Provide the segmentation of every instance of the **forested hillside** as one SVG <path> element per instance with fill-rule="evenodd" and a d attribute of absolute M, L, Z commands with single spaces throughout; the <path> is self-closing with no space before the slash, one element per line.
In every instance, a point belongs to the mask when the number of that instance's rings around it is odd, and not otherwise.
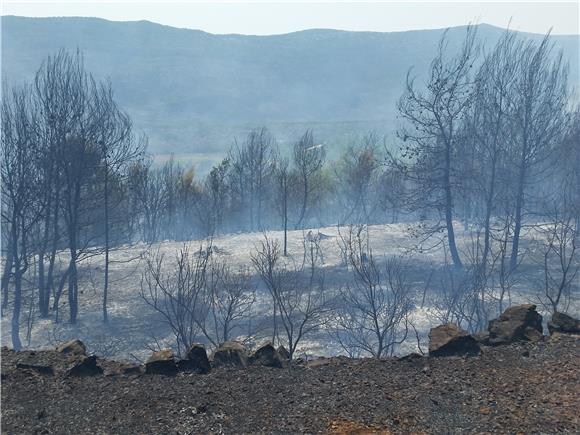
<path fill-rule="evenodd" d="M 61 48 L 80 49 L 84 55 L 86 68 L 98 78 L 111 78 L 118 103 L 133 117 L 136 131 L 144 131 L 150 138 L 149 150 L 154 153 L 205 154 L 215 162 L 232 145 L 234 136 L 243 137 L 253 128 L 267 126 L 276 136 L 281 145 L 290 144 L 308 128 L 312 128 L 320 140 L 328 144 L 331 152 L 351 143 L 372 129 L 381 135 L 391 133 L 395 125 L 396 102 L 404 89 L 405 77 L 409 69 L 418 76 L 426 72 L 443 30 L 428 30 L 390 33 L 352 32 L 329 30 L 312 30 L 272 36 L 216 35 L 194 30 L 179 29 L 148 22 L 114 22 L 93 18 L 30 18 L 7 16 L 2 18 L 2 77 L 13 84 L 33 77 L 41 61 Z M 554 36 L 553 41 L 570 63 L 572 84 L 578 83 L 579 38 L 575 36 Z M 491 49 L 504 30 L 486 25 L 478 25 L 479 38 Z M 450 29 L 447 39 L 451 52 L 460 46 L 464 33 L 462 28 Z"/>

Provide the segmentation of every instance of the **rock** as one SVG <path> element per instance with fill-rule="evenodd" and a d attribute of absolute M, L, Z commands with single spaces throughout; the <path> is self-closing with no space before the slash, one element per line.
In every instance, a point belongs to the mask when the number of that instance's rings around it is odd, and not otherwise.
<path fill-rule="evenodd" d="M 208 373 L 211 369 L 210 363 L 207 354 L 206 350 L 204 345 L 195 343 L 190 348 L 187 354 L 185 359 L 178 361 L 178 366 L 179 370 L 184 371 L 189 371 L 202 374 Z"/>
<path fill-rule="evenodd" d="M 67 371 L 67 375 L 74 376 L 88 376 L 99 375 L 103 373 L 103 369 L 97 365 L 97 359 L 95 355 L 90 356 L 81 356 L 76 359 L 73 364 L 69 367 Z"/>
<path fill-rule="evenodd" d="M 527 341 L 534 342 L 538 342 L 543 340 L 544 336 L 542 332 L 537 330 L 537 329 L 530 327 L 529 327 L 525 329 L 525 334 L 524 334 L 527 340 Z"/>
<path fill-rule="evenodd" d="M 31 370 L 43 375 L 47 375 L 50 376 L 54 375 L 54 371 L 52 367 L 48 365 L 39 364 L 31 363 L 17 363 L 15 368 L 27 370 Z"/>
<path fill-rule="evenodd" d="M 311 368 L 313 368 L 325 366 L 332 364 L 333 360 L 332 358 L 320 357 L 313 359 L 305 362 L 306 367 Z"/>
<path fill-rule="evenodd" d="M 402 357 L 398 358 L 401 361 L 409 361 L 411 362 L 421 360 L 423 359 L 423 355 L 422 355 L 418 353 L 415 352 L 411 353 Z"/>
<path fill-rule="evenodd" d="M 178 368 L 175 362 L 173 353 L 171 349 L 164 349 L 159 351 L 152 354 L 146 362 L 145 367 L 145 373 L 150 374 L 155 374 L 172 375 L 177 374 Z"/>
<path fill-rule="evenodd" d="M 490 321 L 488 326 L 489 336 L 489 344 L 494 345 L 507 344 L 519 341 L 539 341 L 543 339 L 542 316 L 536 310 L 536 306 L 531 304 L 526 304 L 511 307 L 505 310 L 498 319 Z"/>
<path fill-rule="evenodd" d="M 481 407 L 479 411 L 481 414 L 488 415 L 492 413 L 492 409 L 490 407 L 484 406 L 486 407 Z"/>
<path fill-rule="evenodd" d="M 489 343 L 489 338 L 490 336 L 489 331 L 480 331 L 472 335 L 475 340 L 480 344 L 484 345 L 488 345 Z"/>
<path fill-rule="evenodd" d="M 236 367 L 240 368 L 248 366 L 248 358 L 246 350 L 242 343 L 235 341 L 228 341 L 219 346 L 213 354 L 212 362 L 214 367 L 219 367 L 223 366 Z"/>
<path fill-rule="evenodd" d="M 283 361 L 289 361 L 290 359 L 290 354 L 286 348 L 284 346 L 280 345 L 277 350 L 277 351 L 279 355 Z"/>
<path fill-rule="evenodd" d="M 256 350 L 252 356 L 253 360 L 261 365 L 271 367 L 282 368 L 285 362 L 271 343 L 267 343 Z"/>
<path fill-rule="evenodd" d="M 548 323 L 548 329 L 551 336 L 556 332 L 558 333 L 575 334 L 580 334 L 580 321 L 568 315 L 563 313 L 555 312 L 552 316 L 551 320 Z"/>
<path fill-rule="evenodd" d="M 62 353 L 72 355 L 86 355 L 86 347 L 82 341 L 78 339 L 73 339 L 68 341 L 57 346 L 56 350 Z"/>
<path fill-rule="evenodd" d="M 119 372 L 124 375 L 130 376 L 131 375 L 138 375 L 142 373 L 141 366 L 140 366 L 136 364 L 122 364 L 119 368 Z"/>
<path fill-rule="evenodd" d="M 444 324 L 431 329 L 429 335 L 429 355 L 434 357 L 445 356 L 479 355 L 480 351 L 479 345 L 471 335 L 454 324 Z"/>

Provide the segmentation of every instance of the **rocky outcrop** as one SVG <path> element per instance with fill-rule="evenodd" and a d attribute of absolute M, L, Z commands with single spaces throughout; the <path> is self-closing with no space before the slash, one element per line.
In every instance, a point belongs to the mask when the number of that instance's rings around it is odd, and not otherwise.
<path fill-rule="evenodd" d="M 278 354 L 282 359 L 282 360 L 286 362 L 290 360 L 290 354 L 288 351 L 284 346 L 280 345 L 277 350 Z"/>
<path fill-rule="evenodd" d="M 178 369 L 177 365 L 175 361 L 173 353 L 171 349 L 164 349 L 157 352 L 154 352 L 149 359 L 145 362 L 145 373 L 150 374 L 154 374 L 173 375 L 177 373 Z"/>
<path fill-rule="evenodd" d="M 242 343 L 235 341 L 227 341 L 217 348 L 213 354 L 212 361 L 212 365 L 215 367 L 230 367 L 243 368 L 248 366 L 248 357 L 246 349 Z"/>
<path fill-rule="evenodd" d="M 536 305 L 530 304 L 509 307 L 497 319 L 490 321 L 488 326 L 489 336 L 489 344 L 494 345 L 507 344 L 519 341 L 539 341 L 543 339 L 542 317 L 536 310 Z"/>
<path fill-rule="evenodd" d="M 489 331 L 480 331 L 472 335 L 473 337 L 479 344 L 484 345 L 488 345 L 490 336 Z"/>
<path fill-rule="evenodd" d="M 97 358 L 94 354 L 90 356 L 80 356 L 74 359 L 73 363 L 68 369 L 66 373 L 70 376 L 91 376 L 103 374 L 103 369 L 97 365 Z"/>
<path fill-rule="evenodd" d="M 424 358 L 424 356 L 418 353 L 414 352 L 413 352 L 409 354 L 398 358 L 400 362 L 401 361 L 413 362 L 416 361 L 422 361 Z"/>
<path fill-rule="evenodd" d="M 451 356 L 478 355 L 480 352 L 480 348 L 476 341 L 471 335 L 454 324 L 444 324 L 431 329 L 429 335 L 429 355 L 434 357 Z"/>
<path fill-rule="evenodd" d="M 77 339 L 73 339 L 68 341 L 57 346 L 56 350 L 62 353 L 72 355 L 86 355 L 86 346 L 81 340 Z"/>
<path fill-rule="evenodd" d="M 252 357 L 252 361 L 263 366 L 281 368 L 284 366 L 287 361 L 282 358 L 278 352 L 271 343 L 267 343 L 259 348 L 253 353 Z"/>
<path fill-rule="evenodd" d="M 43 375 L 54 376 L 54 370 L 52 366 L 44 364 L 34 363 L 20 362 L 16 364 L 16 368 L 23 370 L 29 370 Z"/>
<path fill-rule="evenodd" d="M 210 363 L 206 351 L 205 346 L 201 344 L 196 343 L 191 346 L 186 355 L 185 359 L 181 360 L 177 363 L 180 371 L 184 371 L 193 372 L 197 373 L 202 374 L 208 373 L 211 369 Z"/>
<path fill-rule="evenodd" d="M 125 375 L 129 376 L 134 375 L 138 375 L 142 373 L 142 368 L 141 366 L 137 364 L 127 363 L 121 363 L 119 367 L 119 373 Z"/>
<path fill-rule="evenodd" d="M 580 334 L 580 321 L 566 314 L 558 312 L 555 312 L 552 316 L 551 320 L 548 323 L 548 329 L 551 336 L 555 333 L 576 334 Z"/>

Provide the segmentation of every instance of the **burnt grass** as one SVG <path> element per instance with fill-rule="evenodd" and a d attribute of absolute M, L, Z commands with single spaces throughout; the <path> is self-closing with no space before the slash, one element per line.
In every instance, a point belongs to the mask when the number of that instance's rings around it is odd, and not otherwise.
<path fill-rule="evenodd" d="M 247 369 L 216 369 L 205 375 L 182 373 L 172 376 L 136 374 L 122 374 L 123 363 L 99 359 L 98 363 L 105 371 L 100 375 L 77 377 L 66 374 L 72 358 L 53 351 L 17 352 L 2 348 L 2 434 L 115 434 L 300 433 L 339 433 L 343 434 L 394 433 L 580 433 L 580 339 L 570 336 L 559 336 L 536 344 L 526 343 L 484 348 L 479 357 L 460 357 L 389 359 L 382 360 L 335 358 L 298 362 L 289 370 L 250 365 Z"/>

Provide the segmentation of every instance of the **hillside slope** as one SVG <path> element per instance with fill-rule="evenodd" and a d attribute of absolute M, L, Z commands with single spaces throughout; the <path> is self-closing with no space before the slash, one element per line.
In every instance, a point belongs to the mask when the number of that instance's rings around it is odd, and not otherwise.
<path fill-rule="evenodd" d="M 121 366 L 114 362 L 98 360 L 105 369 L 104 375 L 81 377 L 65 376 L 67 357 L 54 351 L 16 353 L 2 348 L 2 431 L 11 434 L 50 433 L 69 434 L 142 433 L 184 434 L 203 433 L 309 433 L 361 434 L 380 433 L 576 433 L 580 431 L 578 387 L 580 383 L 580 356 L 579 339 L 561 336 L 536 344 L 528 343 L 486 348 L 479 357 L 415 358 L 400 360 L 393 358 L 383 360 L 335 358 L 299 364 L 290 370 L 250 365 L 247 369 L 216 369 L 205 375 L 181 373 L 176 376 L 119 374 Z M 54 368 L 54 374 L 42 373 L 25 365 L 32 363 L 47 365 Z"/>
<path fill-rule="evenodd" d="M 292 141 L 305 127 L 312 127 L 322 141 L 343 145 L 371 128 L 385 134 L 393 128 L 395 103 L 402 91 L 406 73 L 412 66 L 414 74 L 421 75 L 427 67 L 442 31 L 434 30 L 384 33 L 311 30 L 276 36 L 214 35 L 200 31 L 174 28 L 149 22 L 114 22 L 93 18 L 32 18 L 4 16 L 2 20 L 2 75 L 12 84 L 31 77 L 43 59 L 61 48 L 81 49 L 85 55 L 86 67 L 98 77 L 111 79 L 118 99 L 135 120 L 136 128 L 150 134 L 152 151 L 184 153 L 221 152 L 231 145 L 233 138 L 256 126 L 267 125 L 278 135 L 282 143 Z M 575 36 L 557 36 L 554 42 L 565 51 L 577 83 L 579 38 Z M 479 35 L 490 45 L 502 34 L 502 29 L 480 24 Z M 460 27 L 449 31 L 450 49 L 458 47 L 464 34 Z"/>

